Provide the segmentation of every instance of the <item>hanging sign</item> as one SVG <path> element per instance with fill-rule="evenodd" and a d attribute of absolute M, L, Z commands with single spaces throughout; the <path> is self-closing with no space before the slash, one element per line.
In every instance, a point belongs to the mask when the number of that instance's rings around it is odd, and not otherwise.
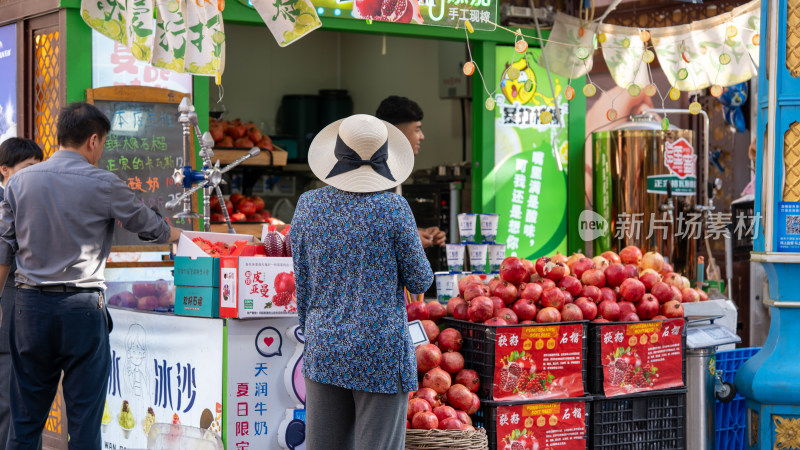
<path fill-rule="evenodd" d="M 279 45 L 283 48 L 322 26 L 316 10 L 309 0 L 251 0 L 252 5 L 257 11 Z"/>
<path fill-rule="evenodd" d="M 383 0 L 358 0 L 352 1 L 330 0 L 312 0 L 321 17 L 336 17 L 351 18 L 400 23 L 409 23 L 438 26 L 453 27 L 464 27 L 464 21 L 469 20 L 474 30 L 494 30 L 498 21 L 497 13 L 499 0 L 399 0 L 395 1 Z"/>

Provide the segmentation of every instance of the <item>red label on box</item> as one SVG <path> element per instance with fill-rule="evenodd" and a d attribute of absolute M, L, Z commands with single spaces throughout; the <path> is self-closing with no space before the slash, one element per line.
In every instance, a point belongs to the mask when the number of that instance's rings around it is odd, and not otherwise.
<path fill-rule="evenodd" d="M 556 402 L 502 406 L 498 407 L 497 414 L 497 450 L 544 450 L 548 449 L 571 450 L 581 450 L 586 449 L 586 441 L 585 402 Z"/>
<path fill-rule="evenodd" d="M 615 325 L 605 325 L 601 327 L 601 354 L 604 378 L 603 383 L 605 396 L 609 397 L 639 392 L 683 386 L 682 371 L 682 333 L 685 321 L 681 319 Z"/>
<path fill-rule="evenodd" d="M 495 362 L 493 396 L 493 400 L 522 400 L 550 398 L 579 397 L 585 395 L 582 376 L 583 344 L 583 324 L 566 324 L 562 325 L 504 327 L 497 329 L 495 348 Z"/>

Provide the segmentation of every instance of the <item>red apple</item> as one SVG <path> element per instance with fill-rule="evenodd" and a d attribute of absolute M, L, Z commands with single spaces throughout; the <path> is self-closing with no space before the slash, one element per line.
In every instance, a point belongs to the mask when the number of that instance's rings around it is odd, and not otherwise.
<path fill-rule="evenodd" d="M 582 309 L 578 306 L 574 304 L 570 303 L 565 305 L 561 311 L 562 320 L 566 322 L 573 321 L 580 321 L 584 319 Z"/>
<path fill-rule="evenodd" d="M 641 281 L 635 279 L 629 278 L 624 280 L 620 287 L 620 293 L 624 299 L 634 303 L 638 301 L 644 295 L 646 291 L 644 285 Z"/>
<path fill-rule="evenodd" d="M 674 300 L 670 300 L 662 305 L 661 310 L 662 314 L 667 318 L 680 318 L 684 316 L 684 309 L 681 303 Z"/>
<path fill-rule="evenodd" d="M 522 298 L 513 304 L 512 309 L 517 315 L 519 320 L 532 320 L 536 317 L 537 311 L 535 304 L 535 300 Z"/>
<path fill-rule="evenodd" d="M 619 254 L 620 259 L 623 264 L 633 264 L 637 266 L 640 264 L 643 255 L 641 251 L 638 247 L 634 246 L 628 246 L 623 249 Z"/>
<path fill-rule="evenodd" d="M 545 307 L 537 313 L 536 320 L 537 323 L 552 323 L 561 321 L 561 314 L 558 309 L 551 307 Z"/>
<path fill-rule="evenodd" d="M 637 315 L 644 320 L 648 320 L 654 317 L 659 314 L 660 306 L 659 302 L 653 295 L 649 294 L 644 294 L 636 305 Z"/>
<path fill-rule="evenodd" d="M 619 256 L 616 252 L 610 251 L 606 251 L 601 254 L 601 256 L 607 260 L 610 264 L 616 263 L 620 263 L 622 262 Z"/>
<path fill-rule="evenodd" d="M 570 293 L 574 297 L 580 296 L 583 287 L 579 280 L 572 276 L 564 276 L 558 283 L 558 287 Z"/>
<path fill-rule="evenodd" d="M 598 312 L 599 316 L 607 320 L 611 321 L 615 321 L 619 319 L 620 313 L 620 309 L 616 301 L 602 300 L 598 306 Z"/>
<path fill-rule="evenodd" d="M 603 288 L 606 284 L 606 278 L 602 270 L 598 269 L 589 269 L 582 274 L 581 279 L 581 283 L 584 285 L 589 285 L 598 287 Z"/>
<path fill-rule="evenodd" d="M 607 268 L 605 269 L 604 273 L 606 280 L 607 286 L 613 287 L 620 286 L 629 276 L 627 271 L 622 264 L 612 264 Z"/>
<path fill-rule="evenodd" d="M 587 320 L 593 320 L 597 315 L 597 306 L 594 301 L 585 297 L 580 297 L 575 300 L 574 304 L 580 308 L 584 319 Z"/>

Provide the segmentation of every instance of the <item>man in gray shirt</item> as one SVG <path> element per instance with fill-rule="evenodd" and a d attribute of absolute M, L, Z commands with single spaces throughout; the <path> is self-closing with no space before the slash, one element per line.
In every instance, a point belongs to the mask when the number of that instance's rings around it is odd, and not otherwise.
<path fill-rule="evenodd" d="M 161 243 L 178 241 L 180 230 L 172 227 L 156 213 L 144 205 L 117 175 L 95 167 L 102 154 L 111 123 L 99 109 L 85 103 L 74 103 L 63 109 L 58 117 L 57 134 L 59 149 L 49 160 L 16 173 L 6 186 L 5 199 L 0 205 L 0 280 L 6 279 L 12 260 L 17 264 L 15 280 L 18 287 L 14 315 L 11 325 L 11 353 L 15 378 L 12 382 L 11 406 L 13 423 L 8 442 L 7 449 L 36 449 L 63 369 L 63 388 L 69 427 L 71 449 L 101 449 L 100 427 L 110 364 L 109 339 L 110 324 L 104 300 L 104 270 L 116 221 L 129 231 L 138 233 L 141 239 Z"/>

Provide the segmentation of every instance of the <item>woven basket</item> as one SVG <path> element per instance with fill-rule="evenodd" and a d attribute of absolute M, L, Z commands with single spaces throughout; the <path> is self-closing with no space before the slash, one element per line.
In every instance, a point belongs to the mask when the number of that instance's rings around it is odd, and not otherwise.
<path fill-rule="evenodd" d="M 485 429 L 477 427 L 475 431 L 449 430 L 440 430 L 438 429 L 426 430 L 406 429 L 406 450 L 488 450 L 488 442 Z"/>

